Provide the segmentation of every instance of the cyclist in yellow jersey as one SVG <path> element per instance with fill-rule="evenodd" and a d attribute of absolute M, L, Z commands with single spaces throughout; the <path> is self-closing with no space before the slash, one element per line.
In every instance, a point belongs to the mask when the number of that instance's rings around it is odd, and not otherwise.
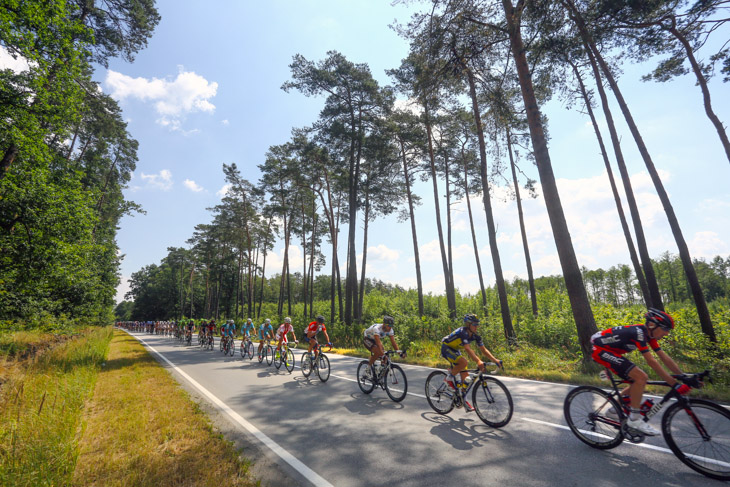
<path fill-rule="evenodd" d="M 479 369 L 483 372 L 486 367 L 476 354 L 469 344 L 474 342 L 482 353 L 501 368 L 502 366 L 502 361 L 498 359 L 485 347 L 481 337 L 477 333 L 480 321 L 475 314 L 468 314 L 463 317 L 464 325 L 442 339 L 442 347 L 441 354 L 451 365 L 446 381 L 449 386 L 455 389 L 463 389 L 468 385 L 464 382 L 469 374 L 467 370 L 468 360 L 461 354 L 462 348 L 470 358 L 476 362 Z M 467 400 L 463 401 L 468 412 L 475 410 Z M 454 379 L 459 374 L 460 380 Z"/>

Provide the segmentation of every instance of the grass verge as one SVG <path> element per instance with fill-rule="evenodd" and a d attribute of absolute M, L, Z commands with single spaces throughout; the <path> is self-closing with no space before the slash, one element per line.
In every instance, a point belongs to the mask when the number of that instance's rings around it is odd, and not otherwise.
<path fill-rule="evenodd" d="M 52 348 L 45 346 L 38 349 L 28 358 L 18 361 L 2 357 L 0 368 L 3 382 L 0 388 L 0 485 L 24 486 L 69 485 L 77 457 L 77 444 L 81 423 L 81 415 L 85 400 L 91 395 L 99 368 L 103 362 L 111 335 L 111 328 L 95 328 L 82 331 L 76 339 L 63 342 Z M 15 343 L 35 343 L 37 337 L 30 335 L 20 336 Z"/>
<path fill-rule="evenodd" d="M 79 486 L 170 486 L 189 485 L 218 487 L 259 485 L 249 472 L 250 462 L 241 459 L 232 444 L 214 432 L 206 416 L 167 372 L 144 348 L 137 340 L 121 331 L 115 331 L 110 346 L 107 362 L 100 374 L 93 397 L 84 414 L 85 432 L 80 442 L 80 453 L 73 478 L 73 484 Z"/>

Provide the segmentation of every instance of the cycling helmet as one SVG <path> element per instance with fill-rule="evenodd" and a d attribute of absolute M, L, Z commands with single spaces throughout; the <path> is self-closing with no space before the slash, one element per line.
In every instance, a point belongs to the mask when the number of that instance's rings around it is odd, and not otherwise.
<path fill-rule="evenodd" d="M 230 319 L 228 320 L 228 324 L 233 324 L 234 322 L 234 320 Z"/>
<path fill-rule="evenodd" d="M 325 320 L 323 316 L 322 315 L 318 315 L 316 318 L 316 322 L 319 323 L 324 323 Z"/>
<path fill-rule="evenodd" d="M 290 317 L 286 317 L 284 320 L 284 323 L 290 324 L 291 323 L 291 319 Z"/>
<path fill-rule="evenodd" d="M 249 317 L 247 320 L 247 323 L 251 323 L 252 321 L 251 317 L 250 319 Z"/>
<path fill-rule="evenodd" d="M 269 319 L 265 319 L 265 323 L 264 321 L 265 324 L 270 324 L 271 322 L 271 320 Z"/>
<path fill-rule="evenodd" d="M 469 314 L 465 315 L 463 320 L 465 324 L 477 324 L 477 326 L 480 322 L 479 318 L 474 314 Z"/>
<path fill-rule="evenodd" d="M 658 309 L 654 308 L 649 308 L 645 316 L 647 323 L 652 323 L 661 328 L 668 331 L 672 330 L 675 326 L 673 318 L 667 313 Z"/>
<path fill-rule="evenodd" d="M 390 316 L 386 315 L 383 318 L 383 324 L 386 325 L 391 326 L 391 328 L 394 324 L 394 318 Z"/>

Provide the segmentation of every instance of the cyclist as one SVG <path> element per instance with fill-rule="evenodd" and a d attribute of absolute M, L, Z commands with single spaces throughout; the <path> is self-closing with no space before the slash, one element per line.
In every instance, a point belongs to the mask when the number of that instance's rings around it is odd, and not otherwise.
<path fill-rule="evenodd" d="M 278 351 L 281 351 L 281 345 L 284 343 L 288 343 L 287 338 L 288 333 L 291 333 L 293 337 L 295 343 L 298 343 L 297 339 L 292 326 L 290 317 L 286 317 L 283 322 L 279 327 L 276 332 L 277 348 Z"/>
<path fill-rule="evenodd" d="M 468 387 L 465 381 L 469 374 L 467 370 L 468 360 L 461 353 L 462 348 L 470 358 L 476 362 L 479 370 L 483 371 L 487 368 L 471 348 L 470 343 L 474 342 L 482 353 L 501 368 L 503 362 L 497 359 L 484 345 L 483 340 L 477 333 L 480 322 L 476 314 L 466 314 L 463 319 L 464 325 L 442 339 L 441 354 L 451 365 L 445 380 L 450 388 L 464 390 Z M 474 411 L 473 406 L 464 398 L 465 407 L 467 411 Z M 456 379 L 458 373 L 461 380 Z"/>
<path fill-rule="evenodd" d="M 382 340 L 387 335 L 394 350 L 398 351 L 399 349 L 394 337 L 394 332 L 393 328 L 394 322 L 394 318 L 385 314 L 381 323 L 374 324 L 368 328 L 363 333 L 364 337 L 363 341 L 365 346 L 371 353 L 369 360 L 370 367 L 369 372 L 374 377 L 373 365 L 376 360 L 384 356 L 385 352 Z M 401 351 L 401 356 L 405 355 Z"/>
<path fill-rule="evenodd" d="M 236 326 L 233 319 L 229 319 L 221 328 L 221 335 L 226 337 L 229 342 L 233 342 L 236 330 Z"/>
<path fill-rule="evenodd" d="M 311 353 L 312 349 L 317 343 L 316 336 L 319 332 L 323 332 L 327 340 L 327 345 L 330 346 L 332 345 L 325 326 L 324 323 L 324 318 L 322 315 L 318 315 L 314 321 L 310 322 L 305 330 L 304 337 L 304 341 L 309 344 L 308 348 L 307 353 Z"/>
<path fill-rule="evenodd" d="M 273 339 L 273 327 L 271 323 L 270 319 L 265 319 L 264 323 L 260 326 L 258 333 L 259 342 L 258 353 L 260 354 L 263 347 L 264 341 L 268 339 Z"/>
<path fill-rule="evenodd" d="M 256 332 L 255 326 L 252 322 L 252 318 L 248 318 L 246 323 L 241 326 L 241 335 L 244 341 L 246 337 L 250 337 L 254 335 Z"/>
<path fill-rule="evenodd" d="M 650 352 L 650 349 L 654 351 L 665 367 L 675 374 L 683 374 L 677 364 L 660 348 L 658 341 L 668 335 L 674 327 L 674 320 L 668 313 L 650 307 L 645 315 L 645 324 L 639 324 L 614 327 L 594 334 L 591 338 L 593 347 L 592 358 L 596 362 L 612 371 L 625 380 L 631 380 L 632 384 L 623 391 L 622 395 L 629 395 L 631 410 L 627 426 L 648 435 L 659 435 L 659 431 L 647 423 L 640 413 L 640 406 L 648 378 L 646 373 L 623 355 L 635 350 L 640 351 L 649 366 L 665 381 L 681 394 L 687 394 L 694 387 L 702 387 L 698 378 L 688 379 L 689 384 L 681 384 L 662 367 Z"/>
<path fill-rule="evenodd" d="M 186 328 L 186 335 L 185 337 L 187 341 L 188 334 L 191 338 L 195 328 L 195 324 L 193 320 L 192 319 L 187 323 Z"/>

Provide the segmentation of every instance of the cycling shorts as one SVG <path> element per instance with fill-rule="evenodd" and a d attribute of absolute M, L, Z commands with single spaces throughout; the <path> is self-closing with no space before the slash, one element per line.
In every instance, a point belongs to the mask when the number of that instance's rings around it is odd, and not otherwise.
<path fill-rule="evenodd" d="M 636 365 L 626 358 L 594 345 L 592 350 L 592 359 L 599 364 L 610 369 L 613 372 L 623 379 L 629 380 L 629 373 Z"/>
<path fill-rule="evenodd" d="M 453 365 L 455 365 L 460 357 L 462 356 L 460 350 L 455 349 L 447 345 L 443 344 L 441 350 L 441 354 L 447 361 Z"/>

